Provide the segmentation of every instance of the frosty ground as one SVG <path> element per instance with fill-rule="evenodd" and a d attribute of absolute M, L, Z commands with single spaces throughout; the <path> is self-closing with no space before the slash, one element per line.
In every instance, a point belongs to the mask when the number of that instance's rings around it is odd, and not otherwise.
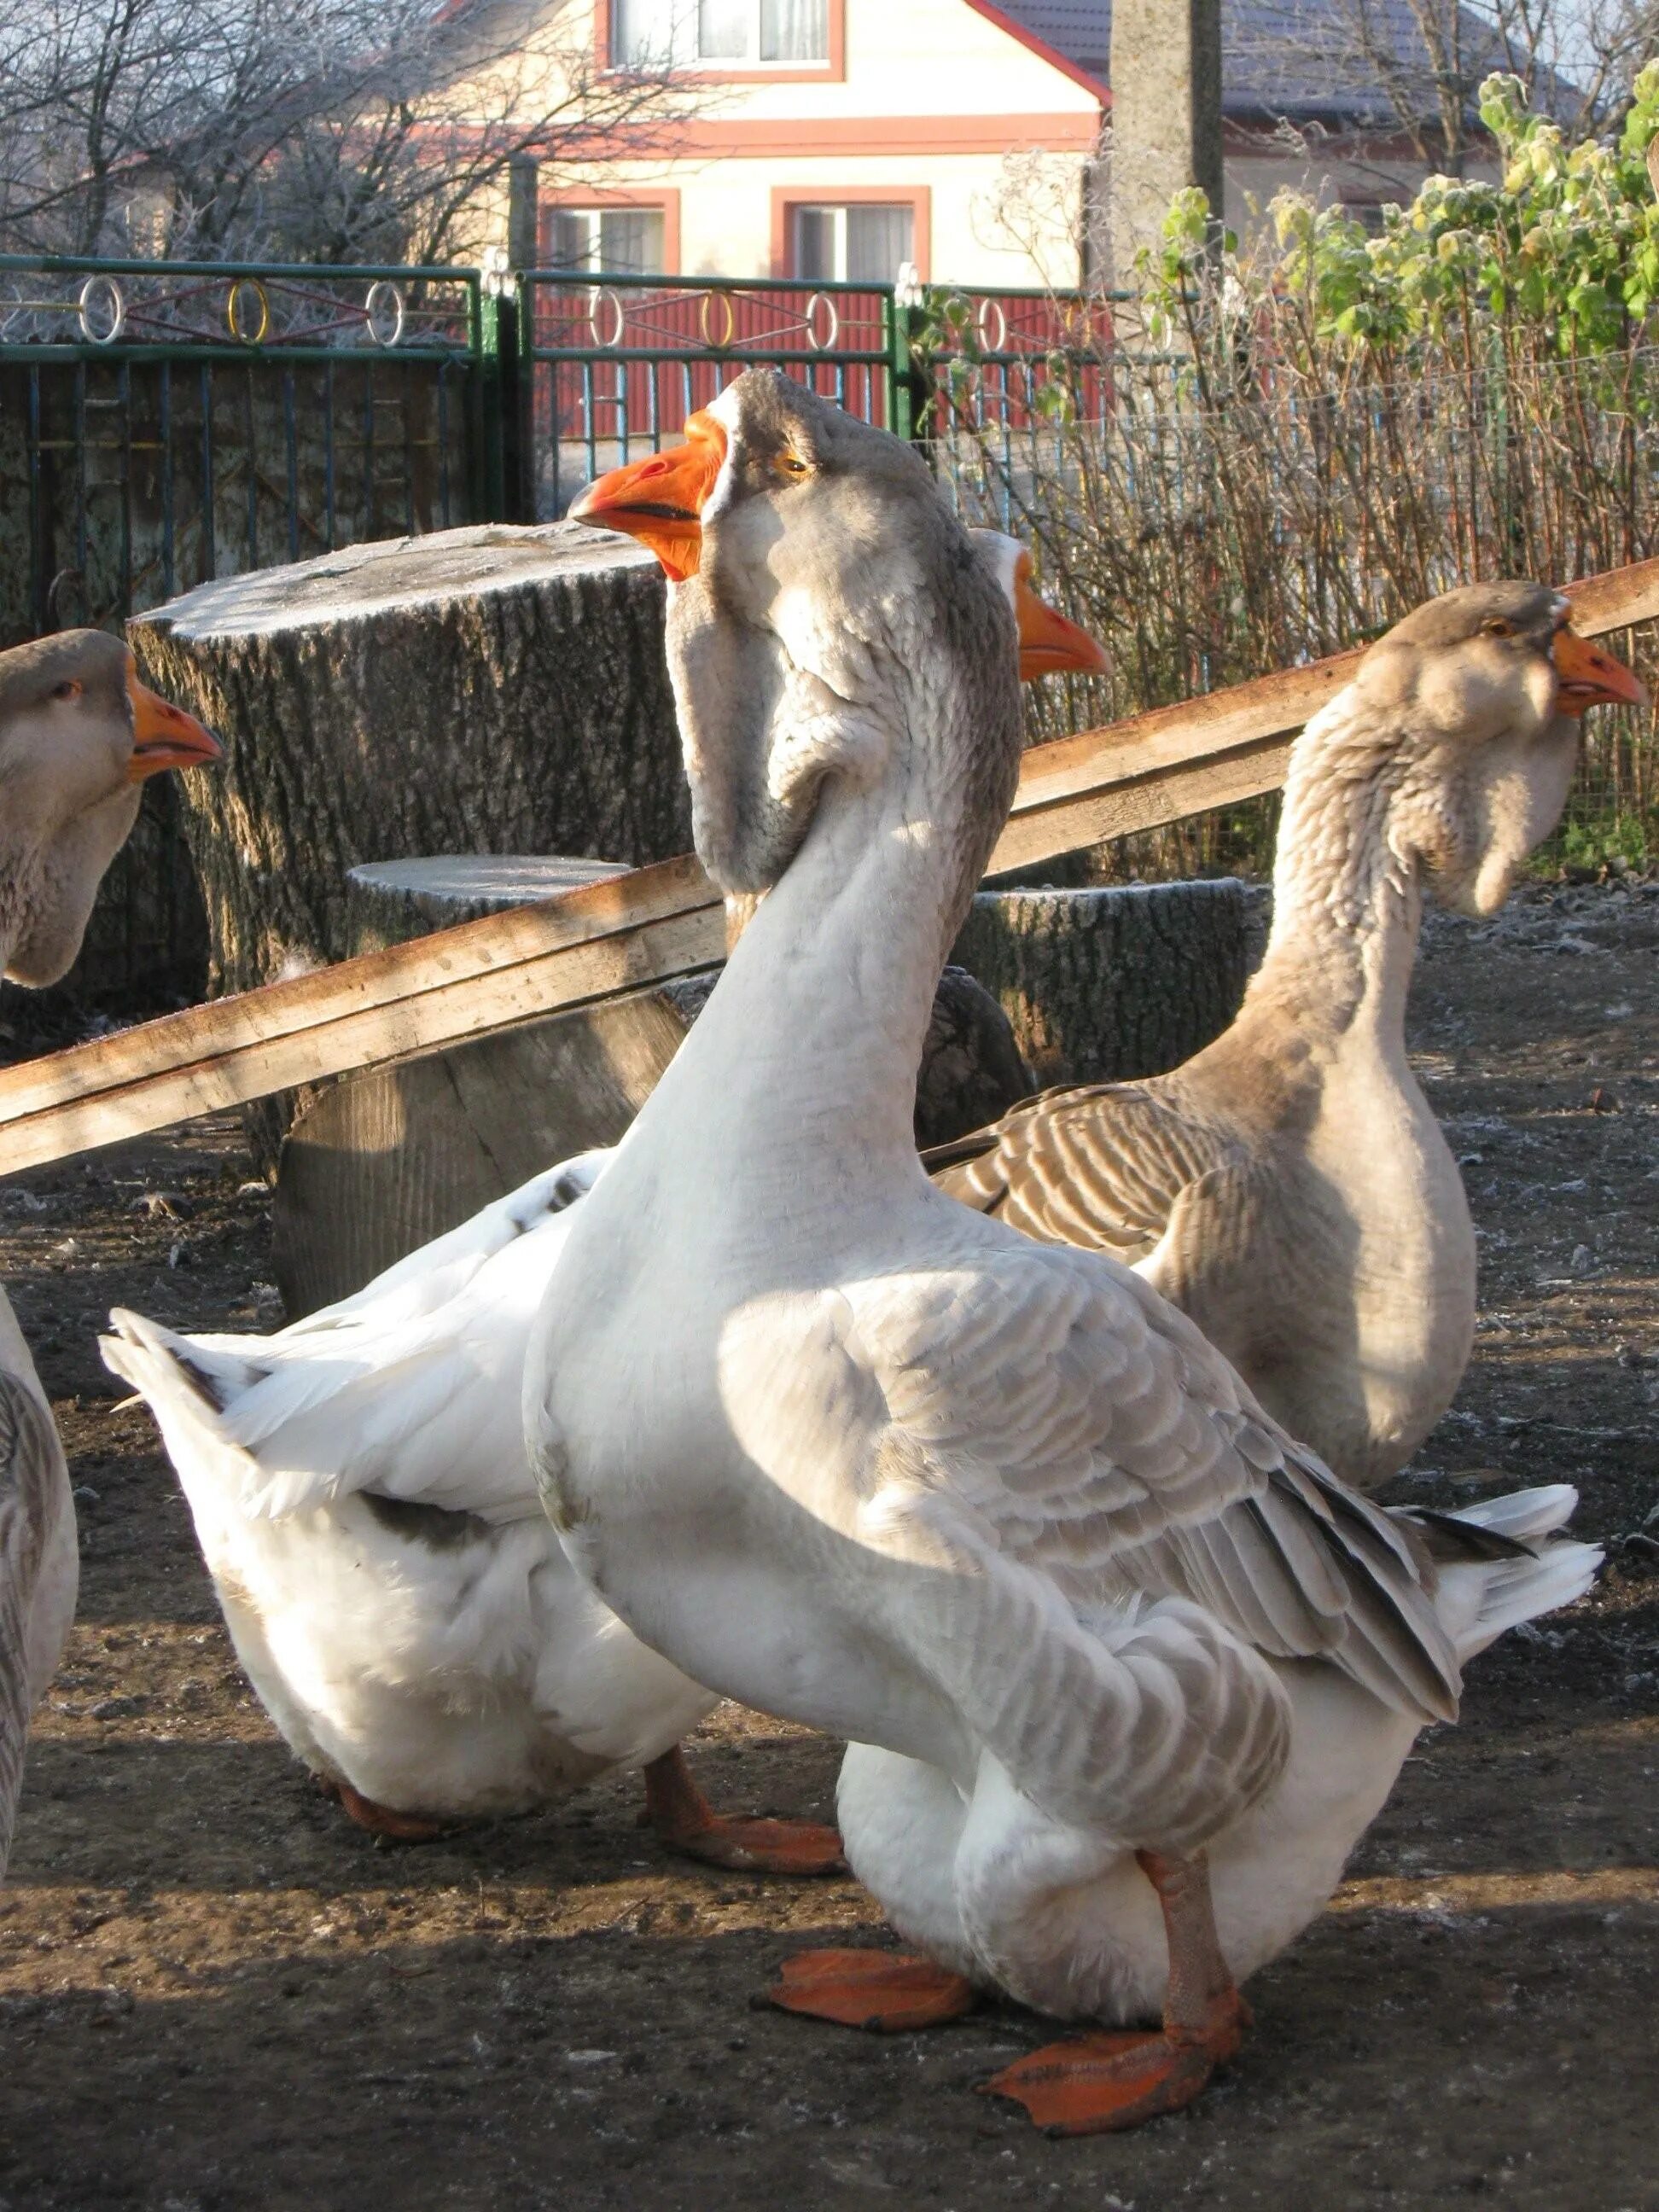
<path fill-rule="evenodd" d="M 1456 1404 L 1394 1494 L 1445 1504 L 1558 1478 L 1581 1485 L 1580 1528 L 1610 1545 L 1610 1569 L 1589 1601 L 1476 1664 L 1461 1728 L 1426 1733 L 1329 1912 L 1249 1990 L 1257 2024 L 1239 2061 L 1193 2112 L 1128 2137 L 1050 2143 L 973 2086 L 1046 2031 L 1010 2007 L 924 2035 L 867 2039 L 753 2007 L 788 1952 L 812 1942 L 890 1941 L 857 1887 L 715 1875 L 670 1860 L 636 1826 L 637 1782 L 605 1783 L 539 1814 L 408 1850 L 377 1847 L 317 1793 L 266 1724 L 236 1668 L 154 1428 L 98 1364 L 92 1334 L 113 1302 L 184 1327 L 267 1328 L 280 1318 L 266 1285 L 269 1202 L 228 1119 L 13 1179 L 0 1193 L 0 1259 L 70 1449 L 85 1547 L 81 1619 L 33 1747 L 10 1887 L 0 1893 L 0 2212 L 567 2212 L 1031 2205 L 1097 2212 L 1463 2205 L 1640 2212 L 1659 2204 L 1659 2124 L 1651 2089 L 1659 1972 L 1659 889 L 1532 890 L 1493 925 L 1434 921 L 1413 1000 L 1414 1058 L 1462 1160 L 1482 1241 L 1482 1316 L 1476 1357 Z M 690 1747 L 708 1793 L 726 1808 L 830 1814 L 838 1747 L 778 1723 L 723 1709 Z"/>

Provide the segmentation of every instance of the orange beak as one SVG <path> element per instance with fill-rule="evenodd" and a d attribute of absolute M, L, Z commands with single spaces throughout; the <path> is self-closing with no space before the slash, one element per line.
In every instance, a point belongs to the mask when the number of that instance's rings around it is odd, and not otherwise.
<path fill-rule="evenodd" d="M 1021 552 L 1015 570 L 1015 608 L 1019 644 L 1019 673 L 1022 681 L 1030 682 L 1055 672 L 1109 674 L 1113 665 L 1107 650 L 1086 631 L 1048 605 L 1039 597 L 1031 585 L 1032 562 L 1029 554 Z"/>
<path fill-rule="evenodd" d="M 130 659 L 126 687 L 133 714 L 134 740 L 127 781 L 136 783 L 166 769 L 207 764 L 222 757 L 222 745 L 211 731 L 184 710 L 163 700 L 139 680 L 135 663 Z"/>
<path fill-rule="evenodd" d="M 1619 659 L 1587 641 L 1565 624 L 1555 632 L 1553 653 L 1558 679 L 1557 708 L 1562 714 L 1577 716 L 1596 703 L 1621 703 L 1644 707 L 1649 696 L 1645 685 Z"/>
<path fill-rule="evenodd" d="M 682 582 L 698 571 L 702 543 L 701 513 L 714 488 L 726 454 L 726 437 L 720 422 L 701 410 L 686 419 L 686 444 L 611 471 L 584 490 L 568 510 L 569 518 L 633 536 L 654 553 L 669 578 Z"/>

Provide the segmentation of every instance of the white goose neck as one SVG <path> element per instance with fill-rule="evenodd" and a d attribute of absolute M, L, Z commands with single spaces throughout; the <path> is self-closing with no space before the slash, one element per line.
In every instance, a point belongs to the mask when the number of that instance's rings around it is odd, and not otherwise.
<path fill-rule="evenodd" d="M 677 1069 L 707 1087 L 718 1113 L 719 1148 L 741 1153 L 746 1185 L 763 1188 L 765 1162 L 775 1153 L 780 1173 L 799 1178 L 809 1158 L 823 1188 L 835 1188 L 842 1161 L 852 1170 L 848 1188 L 872 1189 L 884 1164 L 913 1180 L 917 1172 L 913 1121 L 916 1078 L 939 974 L 993 846 L 1012 784 L 1012 756 L 1004 792 L 975 790 L 990 763 L 983 742 L 952 770 L 951 755 L 922 744 L 907 746 L 900 772 L 866 789 L 835 782 L 823 793 L 803 845 L 748 925 Z"/>
<path fill-rule="evenodd" d="M 1334 1042 L 1352 1036 L 1402 1043 L 1405 1011 L 1420 923 L 1422 896 L 1417 863 L 1395 848 L 1389 830 L 1398 737 L 1393 732 L 1369 726 L 1339 697 L 1310 726 L 1291 756 L 1273 878 L 1274 913 L 1264 961 L 1247 994 L 1247 1006 L 1291 1004 L 1305 1030 Z"/>

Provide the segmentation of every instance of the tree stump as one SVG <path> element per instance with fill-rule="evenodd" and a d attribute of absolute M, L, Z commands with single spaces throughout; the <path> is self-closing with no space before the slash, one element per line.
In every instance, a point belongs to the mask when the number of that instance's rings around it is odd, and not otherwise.
<path fill-rule="evenodd" d="M 203 887 L 210 933 L 210 988 L 216 995 L 346 957 L 350 949 L 349 871 L 364 862 L 441 854 L 550 853 L 611 857 L 630 866 L 690 849 L 690 805 L 662 642 L 664 585 L 655 557 L 618 535 L 565 524 L 535 529 L 489 526 L 355 547 L 308 562 L 208 584 L 133 623 L 130 635 L 148 678 L 218 729 L 228 749 L 223 770 L 188 793 L 186 828 Z"/>
<path fill-rule="evenodd" d="M 1133 1079 L 1164 1072 L 1192 1056 L 1231 1023 L 1257 954 L 1252 892 L 1237 879 L 1075 890 L 1025 890 L 979 894 L 951 954 L 998 998 L 1039 1086 Z"/>
<path fill-rule="evenodd" d="M 558 856 L 466 854 L 366 863 L 348 872 L 346 932 L 352 956 L 377 951 L 491 914 L 537 902 L 576 887 L 625 872 L 623 863 Z"/>

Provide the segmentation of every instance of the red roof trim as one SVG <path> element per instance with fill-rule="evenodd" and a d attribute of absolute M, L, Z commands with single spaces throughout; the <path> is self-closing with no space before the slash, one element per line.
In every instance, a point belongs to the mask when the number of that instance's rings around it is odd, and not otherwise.
<path fill-rule="evenodd" d="M 965 4 L 1097 99 L 1103 111 L 1109 110 L 1112 102 L 1109 88 L 994 3 L 994 0 L 965 0 Z"/>

